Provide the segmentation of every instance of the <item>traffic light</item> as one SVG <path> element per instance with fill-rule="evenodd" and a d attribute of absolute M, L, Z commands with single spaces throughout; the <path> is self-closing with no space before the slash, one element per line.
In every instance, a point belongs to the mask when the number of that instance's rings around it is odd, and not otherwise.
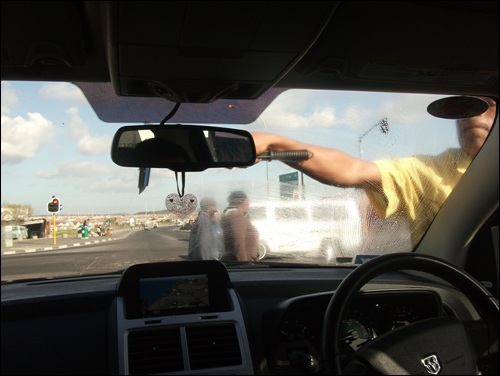
<path fill-rule="evenodd" d="M 60 211 L 60 203 L 59 199 L 54 197 L 48 204 L 48 212 L 55 213 Z"/>

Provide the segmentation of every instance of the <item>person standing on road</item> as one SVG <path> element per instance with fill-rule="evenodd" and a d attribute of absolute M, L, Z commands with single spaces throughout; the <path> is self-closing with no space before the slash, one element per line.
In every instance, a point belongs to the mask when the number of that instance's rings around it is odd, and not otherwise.
<path fill-rule="evenodd" d="M 258 248 L 259 234 L 257 229 L 251 223 L 247 216 L 249 205 L 249 201 L 246 194 L 242 191 L 233 191 L 228 198 L 229 206 L 224 210 L 224 214 L 221 222 L 221 226 L 223 231 L 225 251 L 221 259 L 223 261 L 248 261 L 259 262 Z"/>
<path fill-rule="evenodd" d="M 85 220 L 82 226 L 82 238 L 86 238 L 88 237 L 88 233 L 89 229 L 87 226 L 87 220 Z"/>
<path fill-rule="evenodd" d="M 205 197 L 200 202 L 200 206 L 201 210 L 197 218 L 194 222 L 191 229 L 189 242 L 188 255 L 188 260 L 218 260 L 223 252 L 223 240 L 217 223 L 214 217 L 217 203 L 213 198 Z"/>

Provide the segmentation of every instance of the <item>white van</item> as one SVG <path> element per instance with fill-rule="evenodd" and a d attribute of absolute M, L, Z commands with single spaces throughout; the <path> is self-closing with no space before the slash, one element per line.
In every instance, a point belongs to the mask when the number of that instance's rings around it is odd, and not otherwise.
<path fill-rule="evenodd" d="M 23 226 L 12 226 L 12 239 L 17 239 L 19 238 L 24 239 L 28 238 L 28 231 L 27 227 Z"/>
<path fill-rule="evenodd" d="M 302 252 L 310 261 L 311 253 L 315 256 L 333 263 L 351 262 L 362 242 L 362 225 L 360 213 L 357 202 L 353 199 L 327 199 L 312 201 L 280 201 L 251 205 L 249 209 L 250 221 L 258 228 L 260 239 L 260 258 L 273 255 L 284 255 L 293 257 L 296 262 Z"/>

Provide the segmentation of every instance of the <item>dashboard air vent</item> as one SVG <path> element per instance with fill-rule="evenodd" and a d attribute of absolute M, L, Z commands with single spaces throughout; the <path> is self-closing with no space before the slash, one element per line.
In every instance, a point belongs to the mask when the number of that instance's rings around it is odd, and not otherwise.
<path fill-rule="evenodd" d="M 186 331 L 189 353 L 190 366 L 192 370 L 209 368 L 224 367 L 242 364 L 242 360 L 239 342 L 235 326 L 231 324 L 226 325 L 204 326 L 199 326 L 187 327 Z"/>
<path fill-rule="evenodd" d="M 128 335 L 128 356 L 129 374 L 151 374 L 180 371 L 184 371 L 183 357 L 180 333 L 179 327 L 174 329 L 150 330 L 131 332 Z"/>

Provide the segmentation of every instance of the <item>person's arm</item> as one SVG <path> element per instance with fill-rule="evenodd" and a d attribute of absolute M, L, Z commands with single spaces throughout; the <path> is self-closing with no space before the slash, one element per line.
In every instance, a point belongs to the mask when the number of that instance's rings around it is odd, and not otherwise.
<path fill-rule="evenodd" d="M 278 135 L 269 133 L 260 133 L 256 132 L 252 134 L 255 143 L 257 155 L 261 154 L 267 150 L 279 151 L 302 150 L 307 150 L 312 153 L 312 157 L 305 161 L 292 163 L 288 162 L 286 163 L 293 167 L 311 177 L 325 184 L 331 184 L 340 187 L 352 187 L 370 189 L 380 189 L 381 185 L 381 175 L 379 170 L 373 162 L 365 161 L 351 156 L 337 149 L 323 147 L 311 144 L 307 144 Z"/>

